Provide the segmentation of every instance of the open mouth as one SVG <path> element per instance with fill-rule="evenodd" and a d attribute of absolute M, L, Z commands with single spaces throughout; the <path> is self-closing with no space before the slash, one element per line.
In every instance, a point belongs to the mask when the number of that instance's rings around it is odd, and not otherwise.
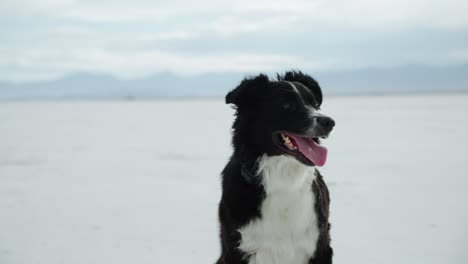
<path fill-rule="evenodd" d="M 286 153 L 293 156 L 304 164 L 314 166 L 314 165 L 322 167 L 326 163 L 327 155 L 328 151 L 326 147 L 322 146 L 318 143 L 318 138 L 315 138 L 297 135 L 289 132 L 278 132 L 273 135 L 273 139 L 276 144 Z"/>

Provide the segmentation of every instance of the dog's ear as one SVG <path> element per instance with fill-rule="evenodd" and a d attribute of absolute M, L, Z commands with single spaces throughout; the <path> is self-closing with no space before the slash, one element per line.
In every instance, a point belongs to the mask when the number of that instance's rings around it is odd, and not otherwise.
<path fill-rule="evenodd" d="M 297 82 L 301 83 L 309 89 L 312 93 L 316 101 L 318 108 L 322 103 L 322 92 L 320 87 L 316 80 L 314 79 L 310 76 L 301 72 L 302 71 L 289 71 L 282 75 L 278 75 L 277 78 L 280 81 L 286 81 Z"/>
<path fill-rule="evenodd" d="M 226 104 L 233 104 L 238 107 L 242 105 L 246 105 L 251 103 L 255 101 L 256 95 L 259 94 L 260 90 L 266 88 L 268 85 L 269 80 L 267 76 L 263 74 L 259 74 L 259 75 L 252 77 L 245 78 L 239 85 L 228 93 L 225 98 Z"/>

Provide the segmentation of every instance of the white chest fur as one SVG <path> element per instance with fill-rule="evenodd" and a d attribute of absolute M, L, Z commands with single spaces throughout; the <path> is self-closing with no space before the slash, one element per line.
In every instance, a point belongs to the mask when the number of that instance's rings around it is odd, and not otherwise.
<path fill-rule="evenodd" d="M 241 232 L 241 240 L 239 248 L 250 255 L 249 264 L 306 264 L 314 253 L 319 233 L 315 208 L 315 197 L 311 189 L 312 183 L 315 178 L 314 168 L 306 166 L 289 156 L 263 156 L 259 162 L 259 168 L 266 193 L 266 197 L 261 206 L 262 217 L 251 222 L 237 231 Z"/>

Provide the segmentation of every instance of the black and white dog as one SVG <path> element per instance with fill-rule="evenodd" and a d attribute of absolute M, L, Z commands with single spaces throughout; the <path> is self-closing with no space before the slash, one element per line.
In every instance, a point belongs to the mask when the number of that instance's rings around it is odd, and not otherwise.
<path fill-rule="evenodd" d="M 328 150 L 319 144 L 319 138 L 324 138 L 328 136 L 335 124 L 331 118 L 319 113 L 319 108 L 322 102 L 322 92 L 317 82 L 310 76 L 298 71 L 289 71 L 273 80 L 262 74 L 242 80 L 241 84 L 226 95 L 226 103 L 233 104 L 236 110 L 236 117 L 233 127 L 233 137 L 232 141 L 234 152 L 222 173 L 222 195 L 219 207 L 220 233 L 222 252 L 217 264 L 313 264 L 332 263 L 332 250 L 330 246 L 329 226 L 329 193 L 321 175 L 315 167 L 325 165 Z"/>

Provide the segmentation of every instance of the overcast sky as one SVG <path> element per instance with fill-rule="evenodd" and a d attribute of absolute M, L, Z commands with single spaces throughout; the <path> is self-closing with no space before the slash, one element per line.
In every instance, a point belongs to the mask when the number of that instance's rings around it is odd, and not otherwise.
<path fill-rule="evenodd" d="M 219 72 L 250 72 L 283 70 L 292 67 L 310 71 L 337 70 L 374 67 L 389 67 L 411 64 L 435 65 L 440 66 L 468 63 L 468 0 L 424 0 L 364 0 L 360 1 L 338 0 L 299 1 L 295 0 L 277 1 L 232 1 L 204 0 L 191 1 L 163 0 L 0 0 L 0 81 L 13 81 L 18 82 L 54 79 L 73 72 L 91 72 L 111 74 L 123 79 L 137 78 L 164 71 L 169 71 L 184 75 Z"/>

